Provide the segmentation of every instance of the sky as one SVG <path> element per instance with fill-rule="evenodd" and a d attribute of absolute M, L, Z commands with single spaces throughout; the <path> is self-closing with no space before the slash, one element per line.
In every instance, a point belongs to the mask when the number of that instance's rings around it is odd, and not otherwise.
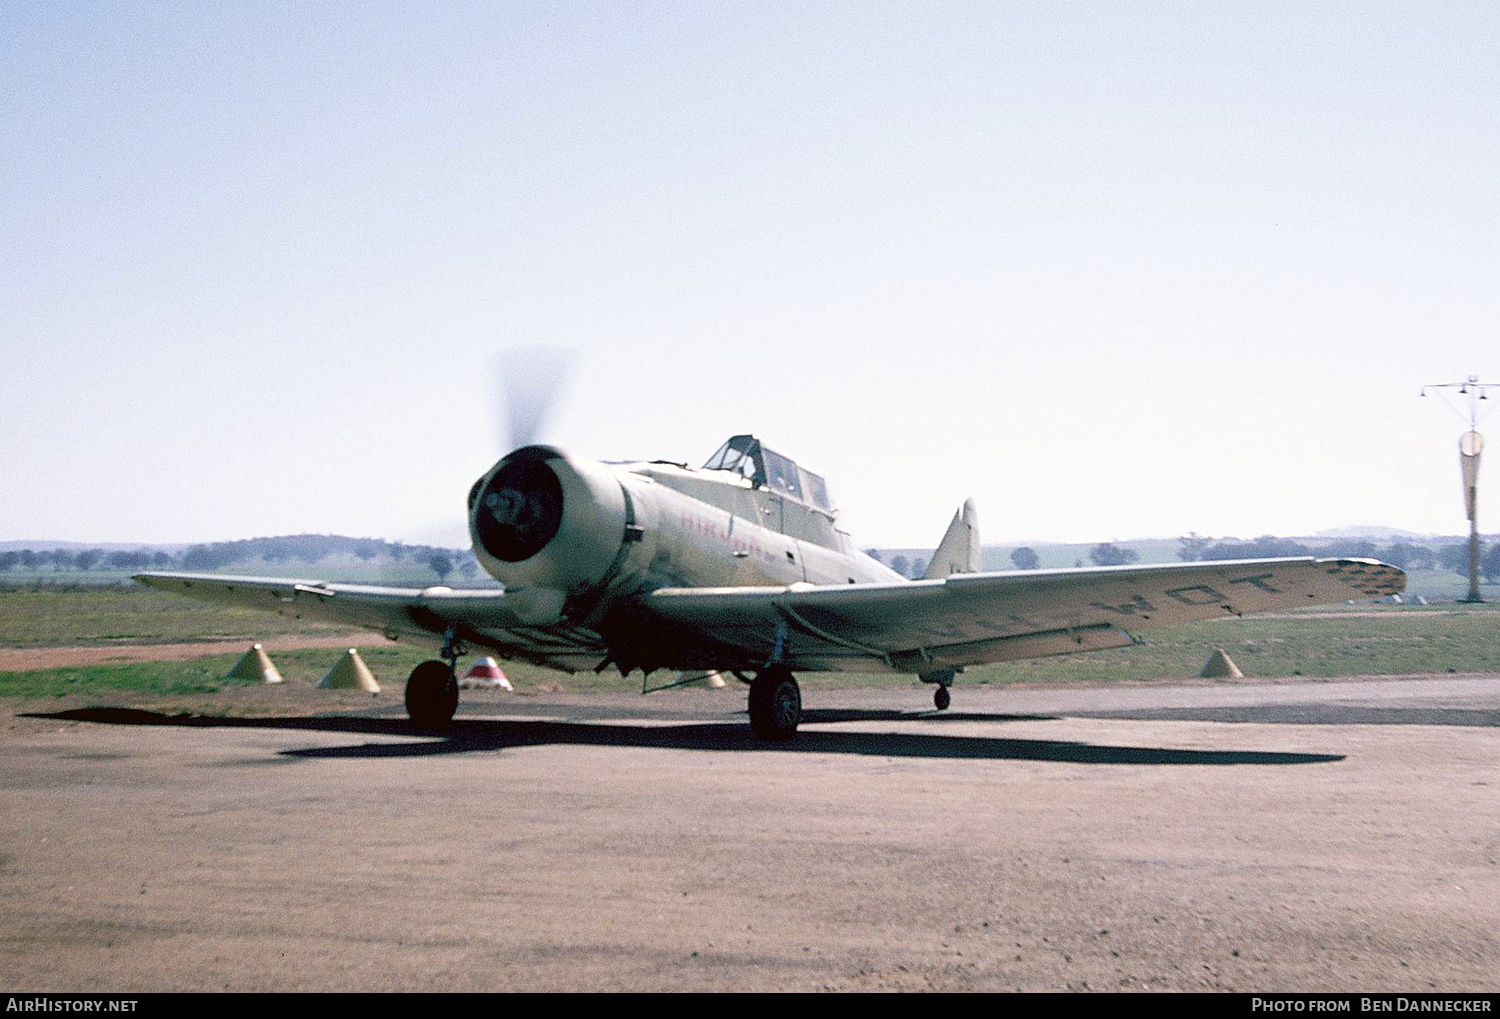
<path fill-rule="evenodd" d="M 703 462 L 728 435 L 747 431 L 827 477 L 844 525 L 862 545 L 932 546 L 962 499 L 974 497 L 986 541 L 1097 541 L 1149 536 L 1299 534 L 1359 523 L 1446 534 L 1465 532 L 1456 443 L 1465 421 L 1418 387 L 1477 375 L 1500 383 L 1500 5 L 1489 3 L 482 3 L 62 4 L 9 0 L 0 12 L 0 539 L 175 542 L 314 532 L 460 543 L 467 488 L 507 448 L 496 352 L 522 344 L 569 348 L 574 368 L 542 436 L 584 456 Z M 1480 473 L 1480 524 L 1499 493 L 1492 465 Z"/>

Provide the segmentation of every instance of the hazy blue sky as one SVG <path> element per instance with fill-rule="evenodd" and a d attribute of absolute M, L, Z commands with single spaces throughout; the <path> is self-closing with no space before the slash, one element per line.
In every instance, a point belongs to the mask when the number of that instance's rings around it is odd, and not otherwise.
<path fill-rule="evenodd" d="M 580 364 L 547 436 L 596 457 L 703 460 L 727 435 L 746 430 L 827 475 L 848 527 L 864 543 L 934 544 L 961 498 L 975 496 L 987 540 L 1098 540 L 1148 535 L 1297 533 L 1360 522 L 1455 534 L 1463 530 L 1454 417 L 1416 387 L 1477 372 L 1500 381 L 1500 4 L 1240 3 L 104 4 L 4 2 L 0 22 L 0 537 L 163 542 L 311 531 L 425 538 L 460 532 L 467 486 L 500 453 L 492 354 L 518 342 L 571 345 Z M 1481 515 L 1500 529 L 1499 460 L 1482 471 Z"/>

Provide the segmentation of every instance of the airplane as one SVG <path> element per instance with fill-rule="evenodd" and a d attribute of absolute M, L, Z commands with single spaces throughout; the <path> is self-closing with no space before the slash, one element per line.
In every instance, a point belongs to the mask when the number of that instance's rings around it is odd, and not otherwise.
<path fill-rule="evenodd" d="M 564 671 L 718 672 L 748 683 L 748 712 L 752 731 L 769 742 L 792 739 L 802 715 L 798 672 L 850 671 L 913 674 L 934 687 L 934 706 L 945 710 L 955 678 L 972 665 L 1135 645 L 1141 628 L 1395 594 L 1406 587 L 1404 571 L 1372 559 L 1308 557 L 995 572 L 982 572 L 977 514 L 971 500 L 958 509 L 920 580 L 909 580 L 857 548 L 841 524 L 824 479 L 746 434 L 732 437 L 699 469 L 671 461 L 603 463 L 544 444 L 525 444 L 502 458 L 473 484 L 466 501 L 474 555 L 504 590 L 386 587 L 291 579 L 149 572 L 134 580 L 198 599 L 375 629 L 388 637 L 441 641 L 438 657 L 419 664 L 406 680 L 405 705 L 415 726 L 438 730 L 450 723 L 459 704 L 455 662 L 468 646 Z"/>

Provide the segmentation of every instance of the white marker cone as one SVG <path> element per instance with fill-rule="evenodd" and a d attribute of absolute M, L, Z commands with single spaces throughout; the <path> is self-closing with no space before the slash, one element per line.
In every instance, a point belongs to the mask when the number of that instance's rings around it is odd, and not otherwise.
<path fill-rule="evenodd" d="M 513 691 L 513 687 L 495 659 L 489 656 L 484 656 L 476 659 L 474 663 L 461 679 L 459 684 L 463 688 L 501 688 L 508 691 Z"/>
<path fill-rule="evenodd" d="M 701 685 L 716 689 L 723 689 L 727 684 L 719 671 L 711 671 L 706 673 L 678 673 L 678 683 L 684 686 L 697 686 Z"/>
<path fill-rule="evenodd" d="M 254 643 L 251 647 L 224 676 L 224 678 L 255 679 L 267 684 L 282 684 L 284 680 L 279 671 L 264 650 L 260 643 Z"/>
<path fill-rule="evenodd" d="M 354 648 L 350 648 L 327 672 L 316 687 L 326 689 L 360 689 L 373 694 L 379 694 L 380 688 L 371 671 Z"/>
<path fill-rule="evenodd" d="M 1216 678 L 1244 678 L 1244 674 L 1223 649 L 1217 649 L 1210 657 L 1200 673 L 1201 677 Z"/>

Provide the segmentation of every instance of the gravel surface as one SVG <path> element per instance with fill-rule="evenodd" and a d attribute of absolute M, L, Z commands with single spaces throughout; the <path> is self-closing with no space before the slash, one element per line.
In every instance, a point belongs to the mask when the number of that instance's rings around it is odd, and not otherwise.
<path fill-rule="evenodd" d="M 288 688 L 241 691 L 213 708 L 256 718 L 169 714 L 146 705 L 11 704 L 0 722 L 0 984 L 19 991 L 234 989 L 685 989 L 1496 990 L 1500 975 L 1500 676 L 1456 676 L 1364 681 L 956 689 L 953 711 L 927 713 L 922 689 L 803 690 L 810 717 L 794 745 L 767 748 L 747 734 L 741 691 L 677 691 L 650 696 L 469 694 L 457 725 L 444 736 L 415 733 L 401 716 L 398 700 Z"/>

